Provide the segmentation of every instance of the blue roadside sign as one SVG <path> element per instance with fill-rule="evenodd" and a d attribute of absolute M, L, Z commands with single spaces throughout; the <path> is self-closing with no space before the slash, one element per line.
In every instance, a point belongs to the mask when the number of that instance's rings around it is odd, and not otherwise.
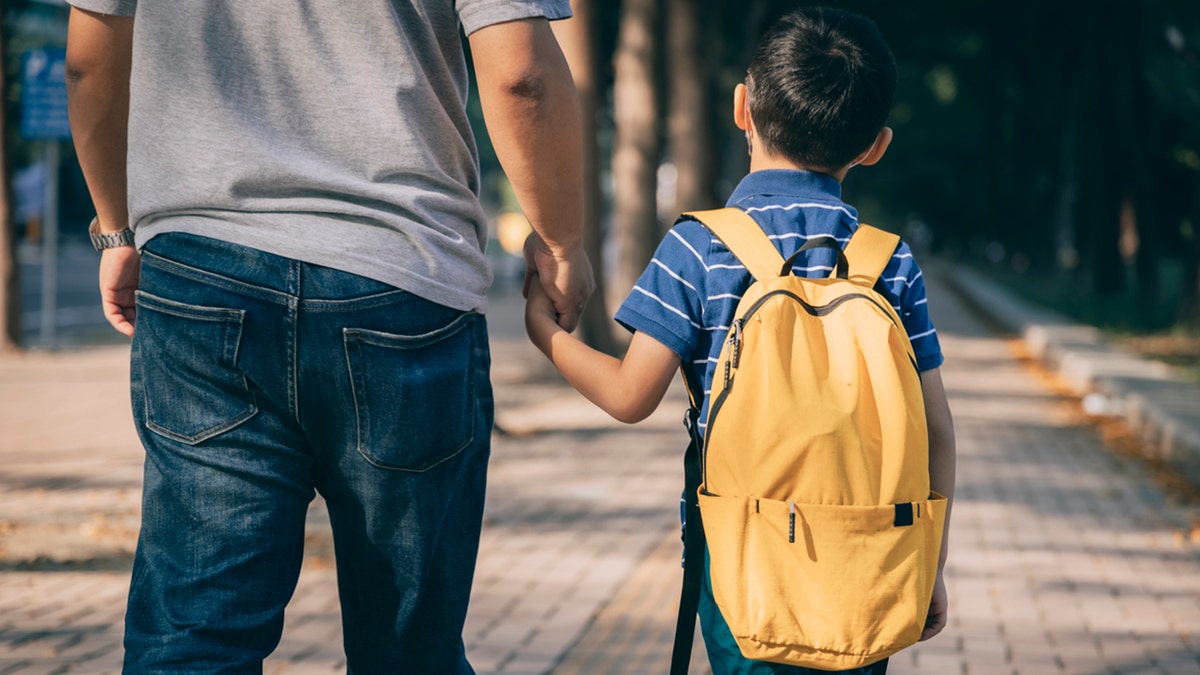
<path fill-rule="evenodd" d="M 65 49 L 50 47 L 30 50 L 24 53 L 21 58 L 20 135 L 29 140 L 62 140 L 70 138 L 65 77 Z"/>

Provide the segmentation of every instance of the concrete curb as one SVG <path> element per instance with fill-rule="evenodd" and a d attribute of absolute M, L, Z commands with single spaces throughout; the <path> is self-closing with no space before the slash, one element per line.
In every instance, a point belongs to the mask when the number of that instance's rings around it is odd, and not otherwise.
<path fill-rule="evenodd" d="M 942 280 L 957 290 L 976 309 L 990 317 L 994 322 L 1024 339 L 1032 355 L 1061 377 L 1077 396 L 1086 397 L 1091 411 L 1121 417 L 1142 440 L 1144 450 L 1149 458 L 1166 462 L 1194 484 L 1200 487 L 1200 385 L 1183 379 L 1169 366 L 1139 357 L 1111 344 L 1099 329 L 1078 324 L 1061 315 L 1026 301 L 964 266 L 943 262 L 938 264 Z"/>

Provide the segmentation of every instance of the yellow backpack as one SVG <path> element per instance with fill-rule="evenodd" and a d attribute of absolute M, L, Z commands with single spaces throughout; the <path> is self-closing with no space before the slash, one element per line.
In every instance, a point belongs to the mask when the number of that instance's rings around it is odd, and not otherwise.
<path fill-rule="evenodd" d="M 740 301 L 715 373 L 705 434 L 700 450 L 699 513 L 708 549 L 713 596 L 745 658 L 829 670 L 842 670 L 873 664 L 916 642 L 923 630 L 935 580 L 946 502 L 930 490 L 927 432 L 921 385 L 912 347 L 896 310 L 874 288 L 900 238 L 861 224 L 843 253 L 832 236 L 813 239 L 801 250 L 827 246 L 838 250 L 838 265 L 830 278 L 803 278 L 790 274 L 796 255 L 786 262 L 755 221 L 737 208 L 685 214 L 705 224 L 749 270 L 755 280 Z M 703 556 L 689 548 L 687 560 Z"/>

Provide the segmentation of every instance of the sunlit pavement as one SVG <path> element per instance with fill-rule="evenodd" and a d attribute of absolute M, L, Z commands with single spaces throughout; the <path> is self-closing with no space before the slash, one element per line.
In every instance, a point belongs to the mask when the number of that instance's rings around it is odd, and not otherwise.
<path fill-rule="evenodd" d="M 1200 507 L 1179 503 L 1141 464 L 1115 455 L 1071 400 L 1061 397 L 1033 367 L 1020 361 L 1013 339 L 993 335 L 934 277 L 929 293 L 947 357 L 944 373 L 958 430 L 959 476 L 948 573 L 952 620 L 941 636 L 892 658 L 891 674 L 1200 674 L 1200 529 L 1192 528 Z M 680 577 L 677 520 L 683 444 L 682 396 L 674 390 L 656 417 L 632 428 L 610 421 L 565 387 L 522 336 L 519 296 L 511 288 L 497 293 L 490 311 L 498 414 L 483 542 L 464 641 L 478 673 L 666 673 Z M 141 455 L 128 410 L 126 348 L 107 348 L 0 358 L 0 673 L 119 672 L 123 604 L 137 525 Z M 344 673 L 329 527 L 319 502 L 312 507 L 305 568 L 288 614 L 282 644 L 265 666 L 268 673 Z M 703 672 L 701 647 L 692 672 Z"/>

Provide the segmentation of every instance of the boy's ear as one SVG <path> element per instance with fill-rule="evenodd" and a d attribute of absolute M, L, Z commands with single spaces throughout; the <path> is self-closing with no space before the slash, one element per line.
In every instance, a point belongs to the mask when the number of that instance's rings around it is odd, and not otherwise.
<path fill-rule="evenodd" d="M 878 133 L 874 142 L 865 152 L 855 159 L 854 164 L 865 166 L 873 165 L 879 161 L 884 155 L 892 140 L 894 135 L 893 131 L 890 127 L 884 126 Z"/>
<path fill-rule="evenodd" d="M 734 97 L 734 120 L 736 127 L 747 132 L 751 126 L 748 104 L 748 93 L 745 84 L 741 83 L 735 86 Z"/>

